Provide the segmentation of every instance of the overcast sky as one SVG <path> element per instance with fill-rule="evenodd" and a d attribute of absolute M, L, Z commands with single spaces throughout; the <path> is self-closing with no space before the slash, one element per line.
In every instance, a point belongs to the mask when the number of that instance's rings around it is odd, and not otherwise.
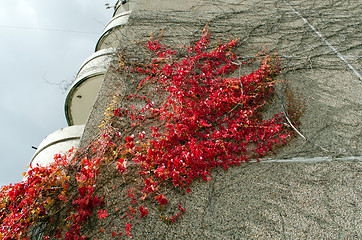
<path fill-rule="evenodd" d="M 0 45 L 1 61 L 0 68 L 1 72 L 0 103 L 0 148 L 1 152 L 0 165 L 0 186 L 21 181 L 21 175 L 26 169 L 35 151 L 31 146 L 38 146 L 47 135 L 59 129 L 67 126 L 64 113 L 64 104 L 66 93 L 63 89 L 64 83 L 71 83 L 84 60 L 94 52 L 95 45 L 104 27 L 111 18 L 112 10 L 105 9 L 105 3 L 113 4 L 116 0 L 0 0 Z"/>

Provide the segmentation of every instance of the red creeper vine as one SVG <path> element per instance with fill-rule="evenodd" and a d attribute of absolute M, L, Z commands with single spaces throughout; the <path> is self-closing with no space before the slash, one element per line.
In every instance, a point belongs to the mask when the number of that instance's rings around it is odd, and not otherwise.
<path fill-rule="evenodd" d="M 262 112 L 273 97 L 276 78 L 281 73 L 280 60 L 277 55 L 264 54 L 260 59 L 260 68 L 246 75 L 237 76 L 237 70 L 246 64 L 232 50 L 237 47 L 237 40 L 232 40 L 214 47 L 210 42 L 211 34 L 205 29 L 202 38 L 193 45 L 176 50 L 157 41 L 148 41 L 146 47 L 153 55 L 148 64 L 131 66 L 121 65 L 121 71 L 128 71 L 134 74 L 143 76 L 138 86 L 138 92 L 125 96 L 126 101 L 134 101 L 138 107 L 133 105 L 113 109 L 112 115 L 119 121 L 129 125 L 121 134 L 121 130 L 109 124 L 103 124 L 101 136 L 86 149 L 91 153 L 78 159 L 75 169 L 76 194 L 72 199 L 68 198 L 68 177 L 65 170 L 72 164 L 58 156 L 55 163 L 46 168 L 37 167 L 29 170 L 27 181 L 15 185 L 3 187 L 0 194 L 0 235 L 2 239 L 13 239 L 26 238 L 29 227 L 47 215 L 53 198 L 57 198 L 64 202 L 71 201 L 69 214 L 66 219 L 68 226 L 58 230 L 53 237 L 68 239 L 85 239 L 81 227 L 94 213 L 101 221 L 110 217 L 104 198 L 96 193 L 98 176 L 108 173 L 102 170 L 102 166 L 110 166 L 112 162 L 121 175 L 127 174 L 130 164 L 138 167 L 139 187 L 130 188 L 126 193 L 130 201 L 122 219 L 128 218 L 124 228 L 125 236 L 132 237 L 131 232 L 132 224 L 138 214 L 140 220 L 147 216 L 150 210 L 144 203 L 151 201 L 158 203 L 161 208 L 169 204 L 161 186 L 170 183 L 189 192 L 192 181 L 200 177 L 206 181 L 211 180 L 211 169 L 221 166 L 225 168 L 264 157 L 276 147 L 285 144 L 291 135 L 285 124 L 283 113 L 277 114 L 269 119 L 263 119 Z M 173 222 L 186 211 L 179 203 L 176 215 L 170 217 L 160 215 L 165 222 Z M 122 231 L 112 229 L 111 236 L 116 237 L 122 235 Z M 142 95 L 143 89 L 153 87 L 152 93 Z M 52 193 L 55 186 L 58 192 Z M 102 227 L 101 232 L 107 231 Z"/>

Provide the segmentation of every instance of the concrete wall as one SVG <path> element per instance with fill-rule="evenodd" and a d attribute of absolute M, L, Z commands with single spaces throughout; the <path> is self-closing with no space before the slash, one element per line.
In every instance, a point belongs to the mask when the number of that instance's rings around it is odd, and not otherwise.
<path fill-rule="evenodd" d="M 121 52 L 130 59 L 142 61 L 142 50 L 134 41 L 146 41 L 152 32 L 155 37 L 164 29 L 163 38 L 165 42 L 180 44 L 196 40 L 207 23 L 215 38 L 240 38 L 239 52 L 247 58 L 265 47 L 280 53 L 285 69 L 282 78 L 286 80 L 291 88 L 299 92 L 305 99 L 307 109 L 301 119 L 300 130 L 307 140 L 297 137 L 286 147 L 278 151 L 272 158 L 277 159 L 303 158 L 324 156 L 336 161 L 313 163 L 252 163 L 226 170 L 215 169 L 211 183 L 197 182 L 192 185 L 193 192 L 187 197 L 175 193 L 170 197 L 175 204 L 180 199 L 188 210 L 175 225 L 167 225 L 158 218 L 156 210 L 134 227 L 134 239 L 358 239 L 362 238 L 361 217 L 361 136 L 362 83 L 361 72 L 361 6 L 359 1 L 305 0 L 292 1 L 276 0 L 216 0 L 212 1 L 200 0 L 187 1 L 171 0 L 137 0 L 128 25 L 119 32 Z M 102 120 L 104 111 L 111 101 L 111 93 L 132 92 L 138 79 L 109 70 L 86 127 L 82 142 L 85 146 L 98 132 L 98 126 Z M 274 102 L 273 111 L 278 110 L 283 99 Z M 344 156 L 356 156 L 347 161 L 335 158 Z M 112 201 L 117 205 L 117 193 L 111 193 Z M 94 237 L 99 234 L 94 230 Z"/>

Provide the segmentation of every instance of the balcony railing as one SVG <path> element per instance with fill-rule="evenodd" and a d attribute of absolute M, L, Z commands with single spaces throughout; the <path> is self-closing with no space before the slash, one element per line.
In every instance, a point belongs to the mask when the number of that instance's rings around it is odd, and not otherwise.
<path fill-rule="evenodd" d="M 78 149 L 79 145 L 80 139 L 84 130 L 84 125 L 76 125 L 74 126 L 66 127 L 54 132 L 49 135 L 41 142 L 36 151 L 34 155 L 30 164 L 34 168 L 38 163 L 40 167 L 41 166 L 45 166 L 51 163 L 54 159 L 54 154 L 60 154 L 65 153 L 73 147 Z"/>
<path fill-rule="evenodd" d="M 95 51 L 98 51 L 102 49 L 109 48 L 117 48 L 119 44 L 120 34 L 118 30 L 128 22 L 129 17 L 131 13 L 131 11 L 127 11 L 115 16 L 111 20 L 106 26 L 102 34 L 97 43 Z"/>
<path fill-rule="evenodd" d="M 103 49 L 96 52 L 86 59 L 78 73 L 74 82 L 66 98 L 65 105 L 65 113 L 68 125 L 78 125 L 85 124 L 87 120 L 90 113 L 92 107 L 97 97 L 106 72 L 108 68 L 111 61 L 115 59 L 115 49 Z"/>

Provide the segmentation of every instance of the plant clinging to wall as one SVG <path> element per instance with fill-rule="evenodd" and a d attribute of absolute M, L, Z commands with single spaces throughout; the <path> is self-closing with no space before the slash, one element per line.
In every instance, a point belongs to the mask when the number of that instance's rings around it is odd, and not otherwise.
<path fill-rule="evenodd" d="M 276 147 L 284 144 L 291 135 L 282 112 L 269 119 L 263 119 L 262 112 L 273 97 L 276 78 L 281 72 L 279 56 L 266 53 L 260 58 L 259 68 L 247 75 L 237 76 L 237 70 L 245 65 L 233 51 L 238 42 L 234 40 L 213 47 L 210 42 L 210 33 L 205 29 L 200 40 L 193 45 L 176 49 L 153 40 L 147 42 L 146 47 L 153 57 L 145 64 L 125 64 L 123 60 L 119 71 L 127 71 L 135 77 L 141 76 L 138 86 L 138 91 L 121 97 L 123 107 L 115 107 L 108 109 L 107 120 L 101 125 L 102 133 L 77 159 L 75 168 L 73 163 L 65 164 L 61 161 L 62 166 L 72 166 L 77 192 L 72 199 L 67 198 L 68 184 L 55 184 L 60 189 L 56 194 L 43 182 L 29 182 L 3 188 L 0 197 L 0 236 L 5 239 L 11 239 L 8 231 L 12 230 L 11 237 L 18 238 L 25 236 L 31 223 L 42 221 L 42 217 L 47 215 L 47 209 L 51 204 L 53 198 L 71 202 L 66 218 L 67 223 L 59 226 L 54 237 L 69 239 L 83 239 L 82 226 L 95 213 L 100 220 L 111 218 L 107 206 L 106 196 L 100 196 L 98 192 L 99 178 L 108 173 L 110 168 L 115 167 L 120 175 L 125 176 L 132 166 L 138 169 L 135 174 L 136 182 L 127 189 L 128 202 L 119 203 L 124 215 L 125 225 L 121 231 L 117 225 L 109 229 L 101 228 L 101 232 L 110 232 L 112 237 L 126 236 L 131 237 L 132 223 L 147 216 L 150 210 L 146 205 L 149 201 L 159 204 L 161 213 L 163 206 L 170 204 L 161 186 L 167 184 L 190 191 L 190 184 L 198 177 L 210 181 L 212 169 L 220 166 L 226 169 L 231 166 L 263 157 L 269 153 Z M 42 201 L 34 196 L 26 203 L 27 209 L 4 209 L 27 200 L 27 195 L 12 197 L 15 191 L 29 192 L 33 190 L 43 195 Z M 178 203 L 178 211 L 174 216 L 168 217 L 162 213 L 161 218 L 167 222 L 173 222 L 186 210 Z M 58 170 L 55 166 L 61 162 L 56 162 L 49 167 L 50 174 Z M 11 227 L 12 222 L 16 224 L 17 228 Z M 31 169 L 29 175 L 36 171 Z"/>

